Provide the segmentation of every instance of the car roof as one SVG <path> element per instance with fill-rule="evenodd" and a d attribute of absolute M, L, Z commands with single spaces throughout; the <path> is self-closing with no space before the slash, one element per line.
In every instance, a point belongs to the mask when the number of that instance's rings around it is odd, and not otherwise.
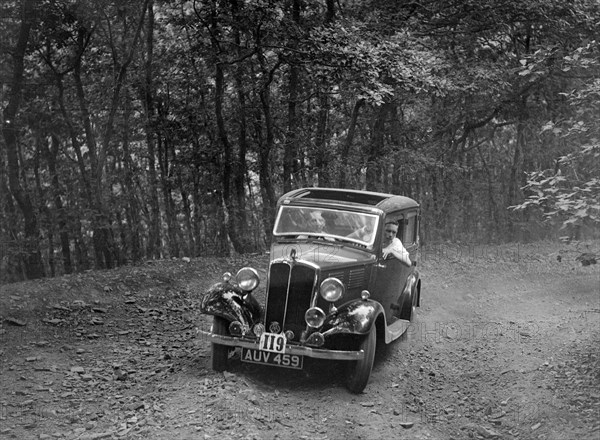
<path fill-rule="evenodd" d="M 386 213 L 403 209 L 420 207 L 418 203 L 409 197 L 378 192 L 333 188 L 321 188 L 311 187 L 293 190 L 281 196 L 278 201 L 278 205 L 287 200 L 291 202 L 298 199 L 305 200 L 328 201 L 347 204 L 362 205 L 369 205 L 380 209 Z"/>

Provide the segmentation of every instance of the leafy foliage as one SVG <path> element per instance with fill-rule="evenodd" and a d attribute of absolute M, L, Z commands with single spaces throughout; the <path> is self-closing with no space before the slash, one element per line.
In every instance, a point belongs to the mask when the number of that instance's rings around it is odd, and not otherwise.
<path fill-rule="evenodd" d="M 582 164 L 597 163 L 600 159 L 600 144 L 583 148 L 578 152 L 561 157 L 558 161 L 559 166 L 563 166 L 570 169 L 567 173 L 568 177 L 560 172 L 551 176 L 552 170 L 533 172 L 528 175 L 528 183 L 525 187 L 531 194 L 524 202 L 514 209 L 523 209 L 534 206 L 541 208 L 546 217 L 553 220 L 558 219 L 562 220 L 563 227 L 572 226 L 581 226 L 587 222 L 600 223 L 600 180 L 597 176 L 599 168 L 595 167 L 594 177 L 587 175 L 583 181 L 577 178 L 582 171 Z"/>
<path fill-rule="evenodd" d="M 541 132 L 547 139 L 558 138 L 573 151 L 556 159 L 554 168 L 528 173 L 527 184 L 524 189 L 530 193 L 526 200 L 513 208 L 520 210 L 533 207 L 540 209 L 548 220 L 562 222 L 562 228 L 579 227 L 585 224 L 597 225 L 600 221 L 600 129 L 597 122 L 597 116 L 600 111 L 600 81 L 598 77 L 600 66 L 598 59 L 598 43 L 594 41 L 577 48 L 563 58 L 562 71 L 567 72 L 575 71 L 581 80 L 578 89 L 563 93 L 567 104 L 571 111 L 567 118 L 556 122 L 550 121 L 543 126 Z"/>
<path fill-rule="evenodd" d="M 595 0 L 568 2 L 553 0 L 488 0 L 412 2 L 386 0 L 335 2 L 213 0 L 209 1 L 21 0 L 1 6 L 9 18 L 0 24 L 4 38 L 0 45 L 1 104 L 5 109 L 13 93 L 14 51 L 25 5 L 35 5 L 29 37 L 23 55 L 23 84 L 15 117 L 18 139 L 9 150 L 17 172 L 10 168 L 3 143 L 0 158 L 0 238 L 5 245 L 0 265 L 9 280 L 22 278 L 32 253 L 39 253 L 50 275 L 155 258 L 253 252 L 267 249 L 275 201 L 287 189 L 309 185 L 330 185 L 406 194 L 422 202 L 424 223 L 423 234 L 427 240 L 495 240 L 534 238 L 546 232 L 532 229 L 535 208 L 570 225 L 595 221 L 598 131 L 598 44 L 600 8 Z"/>

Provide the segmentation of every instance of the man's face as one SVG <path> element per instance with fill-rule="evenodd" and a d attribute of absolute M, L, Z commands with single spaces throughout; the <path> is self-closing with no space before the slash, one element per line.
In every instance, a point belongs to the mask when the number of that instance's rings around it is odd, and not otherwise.
<path fill-rule="evenodd" d="M 395 238 L 398 231 L 398 226 L 390 223 L 391 224 L 386 224 L 385 227 L 383 237 L 383 245 L 384 247 L 390 244 L 394 238 Z"/>
<path fill-rule="evenodd" d="M 320 212 L 312 212 L 311 215 L 309 222 L 312 231 L 315 232 L 322 232 L 324 228 L 325 224 L 325 221 L 322 216 Z"/>

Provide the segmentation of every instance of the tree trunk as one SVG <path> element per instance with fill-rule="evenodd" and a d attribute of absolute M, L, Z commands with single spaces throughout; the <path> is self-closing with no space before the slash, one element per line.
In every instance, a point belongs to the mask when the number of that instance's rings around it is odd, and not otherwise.
<path fill-rule="evenodd" d="M 288 87 L 289 87 L 288 107 L 287 126 L 287 132 L 284 146 L 283 169 L 283 189 L 284 193 L 291 191 L 297 152 L 298 148 L 297 143 L 296 133 L 298 129 L 297 112 L 296 110 L 298 97 L 298 67 L 291 63 L 290 68 Z"/>
<path fill-rule="evenodd" d="M 169 159 L 171 147 L 170 143 L 165 137 L 163 142 L 163 137 L 159 134 L 157 143 L 161 174 L 160 180 L 163 199 L 163 203 L 165 210 L 164 214 L 167 225 L 167 234 L 169 242 L 169 249 L 170 257 L 179 257 L 179 242 L 175 225 L 176 210 L 172 196 L 172 186 L 170 176 L 171 162 Z M 161 118 L 164 123 L 164 114 Z M 159 115 L 162 113 L 159 110 Z"/>
<path fill-rule="evenodd" d="M 316 172 L 318 173 L 318 185 L 322 187 L 329 187 L 331 184 L 330 154 L 327 148 L 327 137 L 329 112 L 330 108 L 329 99 L 326 93 L 321 93 L 319 100 L 320 107 L 318 113 L 317 127 L 315 137 L 316 152 L 315 157 Z"/>
<path fill-rule="evenodd" d="M 81 115 L 82 122 L 84 127 L 86 142 L 89 151 L 90 163 L 90 181 L 91 191 L 87 194 L 89 207 L 91 208 L 91 220 L 95 258 L 96 264 L 99 268 L 112 268 L 113 264 L 113 260 L 110 249 L 110 235 L 107 230 L 108 228 L 106 215 L 103 211 L 103 198 L 101 180 L 100 162 L 98 160 L 96 136 L 92 126 L 91 117 L 86 103 L 85 94 L 81 77 L 81 56 L 85 48 L 85 41 L 88 37 L 86 29 L 80 29 L 78 33 L 78 40 L 80 52 L 74 67 L 73 74 Z"/>
<path fill-rule="evenodd" d="M 245 108 L 246 104 L 245 93 L 243 90 L 241 73 L 236 74 L 236 85 L 238 89 L 238 97 L 240 109 L 239 112 L 239 142 L 238 140 L 239 150 L 235 163 L 233 181 L 233 187 L 235 195 L 235 205 L 233 213 L 233 226 L 239 233 L 239 238 L 244 252 L 251 251 L 251 245 L 248 239 L 249 234 L 248 229 L 246 210 L 246 205 L 245 180 L 247 173 L 246 156 L 247 152 L 246 115 Z"/>
<path fill-rule="evenodd" d="M 245 181 L 247 173 L 246 157 L 248 148 L 247 138 L 246 93 L 244 86 L 244 67 L 242 63 L 238 63 L 235 69 L 234 74 L 237 92 L 239 106 L 238 115 L 238 152 L 237 156 L 234 160 L 233 179 L 233 190 L 235 203 L 231 212 L 232 218 L 232 225 L 238 232 L 238 239 L 244 252 L 248 252 L 253 250 L 253 246 L 251 242 L 246 212 L 246 202 Z M 240 17 L 238 17 L 238 5 L 237 1 L 232 0 L 232 11 L 236 25 L 234 36 L 234 42 L 237 49 L 238 58 L 242 58 L 244 54 L 242 50 L 240 31 L 237 27 Z"/>
<path fill-rule="evenodd" d="M 329 24 L 333 22 L 335 18 L 335 0 L 326 0 L 326 9 L 325 24 Z"/>
<path fill-rule="evenodd" d="M 40 177 L 40 159 L 42 155 L 42 141 L 42 137 L 37 129 L 34 135 L 36 148 L 32 164 L 34 178 L 37 191 L 37 196 L 39 201 L 40 223 L 41 235 L 45 235 L 48 245 L 44 247 L 47 249 L 47 264 L 49 268 L 51 277 L 56 276 L 56 262 L 54 254 L 54 229 L 55 225 L 53 213 L 48 206 L 47 201 L 46 193 Z"/>
<path fill-rule="evenodd" d="M 380 189 L 380 178 L 381 172 L 379 163 L 384 147 L 384 137 L 385 121 L 388 111 L 388 104 L 381 104 L 376 110 L 375 118 L 372 129 L 371 138 L 371 143 L 367 158 L 366 185 L 366 189 L 376 191 Z"/>
<path fill-rule="evenodd" d="M 4 160 L 4 156 L 0 153 L 0 207 L 2 215 L 0 225 L 0 231 L 6 239 L 3 238 L 4 245 L 0 247 L 0 265 L 4 260 L 6 264 L 0 267 L 0 282 L 10 282 L 23 280 L 26 276 L 24 270 L 24 261 L 22 257 L 21 252 L 17 250 L 19 232 L 17 227 L 18 223 L 17 219 L 19 215 L 10 192 L 5 172 L 6 168 Z"/>
<path fill-rule="evenodd" d="M 291 191 L 292 187 L 296 165 L 297 149 L 297 138 L 298 122 L 297 109 L 299 82 L 299 69 L 294 57 L 292 55 L 289 64 L 288 98 L 287 132 L 284 146 L 283 169 L 283 193 Z M 300 27 L 300 11 L 301 9 L 300 0 L 292 0 L 292 20 L 296 26 Z M 292 51 L 296 49 L 298 44 L 296 39 L 293 35 L 290 44 Z"/>
<path fill-rule="evenodd" d="M 134 182 L 135 169 L 130 150 L 129 133 L 131 129 L 130 125 L 131 105 L 130 107 L 131 98 L 128 92 L 125 100 L 124 117 L 124 125 L 122 145 L 123 151 L 123 168 L 122 173 L 127 202 L 124 208 L 125 212 L 125 217 L 127 222 L 125 235 L 123 243 L 126 243 L 130 250 L 130 257 L 132 261 L 139 261 L 143 254 L 142 250 L 140 229 L 141 225 L 141 210 L 136 186 Z"/>
<path fill-rule="evenodd" d="M 88 252 L 88 247 L 82 232 L 83 227 L 81 223 L 81 219 L 77 219 L 77 225 L 75 243 L 75 249 L 77 258 L 78 266 L 78 271 L 82 271 L 90 269 L 90 264 Z"/>
<path fill-rule="evenodd" d="M 231 147 L 228 138 L 224 121 L 223 112 L 224 88 L 224 77 L 223 66 L 218 62 L 215 68 L 215 114 L 218 133 L 218 138 L 222 153 L 221 165 L 222 171 L 221 177 L 222 191 L 222 207 L 225 211 L 223 217 L 227 225 L 227 234 L 220 233 L 220 237 L 222 241 L 221 248 L 224 253 L 228 254 L 226 247 L 226 236 L 228 235 L 237 252 L 243 253 L 242 246 L 238 239 L 237 232 L 234 227 L 234 222 L 232 216 L 234 211 L 231 199 L 231 189 L 232 161 Z"/>
<path fill-rule="evenodd" d="M 64 98 L 64 87 L 62 78 L 59 74 L 55 76 L 58 93 L 57 99 L 59 104 L 60 112 L 66 125 L 73 149 L 75 153 L 76 157 L 82 185 L 84 192 L 90 200 L 92 191 L 85 165 L 80 143 L 78 138 L 78 134 L 70 117 L 67 111 Z"/>
<path fill-rule="evenodd" d="M 192 225 L 192 209 L 190 205 L 189 195 L 182 177 L 182 173 L 179 167 L 176 174 L 177 185 L 181 194 L 183 213 L 187 239 L 187 243 L 185 247 L 185 255 L 189 257 L 195 255 L 195 244 L 194 229 Z"/>
<path fill-rule="evenodd" d="M 525 136 L 525 121 L 521 118 L 517 123 L 515 148 L 513 156 L 513 159 L 510 170 L 510 175 L 508 191 L 508 202 L 507 206 L 512 206 L 518 204 L 520 197 L 520 189 L 523 170 L 523 153 L 526 141 Z M 508 218 L 509 240 L 518 240 L 522 238 L 517 236 L 519 231 L 516 223 L 522 216 L 520 212 L 513 212 Z"/>
<path fill-rule="evenodd" d="M 19 110 L 21 93 L 23 88 L 24 61 L 31 28 L 35 17 L 34 0 L 23 0 L 21 22 L 17 42 L 13 52 L 13 69 L 8 96 L 8 103 L 3 113 L 4 121 L 2 129 L 7 151 L 8 180 L 11 193 L 20 209 L 24 220 L 25 254 L 25 273 L 28 278 L 39 278 L 44 276 L 44 270 L 39 245 L 39 229 L 37 217 L 30 196 L 22 186 L 20 180 L 20 168 L 17 137 L 18 127 L 16 118 Z"/>
<path fill-rule="evenodd" d="M 223 114 L 223 107 L 225 91 L 225 78 L 223 65 L 217 57 L 215 60 L 215 107 L 214 107 L 218 139 L 222 153 L 220 165 L 222 172 L 221 177 L 222 193 L 221 191 L 222 201 L 223 217 L 226 224 L 226 234 L 221 233 L 220 237 L 222 241 L 221 246 L 224 252 L 227 247 L 227 236 L 231 241 L 236 252 L 245 253 L 244 243 L 236 224 L 236 210 L 231 189 L 233 161 L 232 147 L 229 141 Z M 213 35 L 212 43 L 215 54 L 219 52 L 217 39 L 220 34 L 217 17 L 217 12 L 213 11 L 211 18 L 211 28 Z"/>
<path fill-rule="evenodd" d="M 51 148 L 47 147 L 43 149 L 43 153 L 46 159 L 51 180 L 54 204 L 57 212 L 59 233 L 62 255 L 62 264 L 64 273 L 69 274 L 73 271 L 70 248 L 69 227 L 67 220 L 67 215 L 61 198 L 62 194 L 57 170 L 56 166 L 59 149 L 59 140 L 57 136 L 51 135 Z"/>
<path fill-rule="evenodd" d="M 94 243 L 101 248 L 96 251 L 97 256 L 100 251 L 103 258 L 101 267 L 112 268 L 115 263 L 118 263 L 118 252 L 113 235 L 111 220 L 105 209 L 102 197 L 103 179 L 103 172 L 108 151 L 110 151 L 114 128 L 114 122 L 119 104 L 121 91 L 124 85 L 129 66 L 133 60 L 141 34 L 147 10 L 151 11 L 150 0 L 145 0 L 140 11 L 140 17 L 128 52 L 123 62 L 118 69 L 117 77 L 113 88 L 110 106 L 108 112 L 108 118 L 104 130 L 102 141 L 102 147 L 98 153 L 97 164 L 97 168 L 94 174 L 96 191 L 95 205 L 97 212 L 97 225 L 94 231 Z M 99 231 L 99 238 L 95 237 Z M 149 37 L 153 37 L 151 32 Z"/>
<path fill-rule="evenodd" d="M 515 147 L 513 156 L 513 160 L 511 165 L 510 172 L 508 200 L 508 205 L 514 205 L 518 203 L 522 178 L 523 152 L 525 141 L 525 122 L 520 120 L 517 124 L 516 131 L 517 129 Z"/>
<path fill-rule="evenodd" d="M 271 110 L 269 90 L 266 86 L 260 93 L 260 98 L 265 121 L 266 139 L 262 139 L 262 128 L 258 122 L 262 119 L 259 115 L 256 119 L 257 121 L 257 131 L 259 151 L 259 179 L 263 204 L 263 220 L 264 228 L 267 239 L 269 239 L 273 227 L 274 215 L 274 210 L 276 202 L 276 198 L 271 176 L 270 158 L 272 149 L 274 145 L 273 123 Z"/>
<path fill-rule="evenodd" d="M 351 149 L 356 130 L 358 116 L 360 109 L 364 104 L 364 99 L 358 99 L 353 107 L 350 119 L 347 135 L 345 141 L 342 145 L 342 149 L 339 156 L 341 157 L 342 162 L 340 168 L 339 182 L 338 187 L 343 188 L 348 187 L 346 172 L 348 169 L 348 159 Z"/>
<path fill-rule="evenodd" d="M 492 240 L 498 231 L 499 232 L 496 212 L 497 210 L 494 189 L 493 180 L 490 168 L 487 163 L 479 145 L 477 149 L 478 154 L 485 172 L 487 187 L 488 199 L 486 204 L 487 206 L 487 228 L 488 232 L 492 232 Z"/>
<path fill-rule="evenodd" d="M 148 258 L 160 258 L 161 250 L 160 213 L 158 191 L 158 182 L 156 170 L 155 133 L 153 125 L 155 122 L 155 114 L 153 76 L 152 63 L 153 65 L 153 54 L 154 22 L 155 18 L 153 10 L 153 0 L 150 0 L 148 4 L 148 19 L 146 35 L 146 48 L 145 75 L 142 101 L 144 105 L 146 116 L 146 140 L 148 152 L 148 165 L 147 176 L 148 182 L 149 216 L 148 244 L 146 254 Z"/>
<path fill-rule="evenodd" d="M 75 128 L 74 124 L 67 111 L 64 98 L 64 88 L 61 75 L 56 75 L 56 81 L 58 92 L 58 100 L 60 111 L 68 131 L 73 149 L 75 153 L 81 181 L 87 204 L 86 208 L 91 210 L 92 206 L 93 192 L 91 187 L 90 178 L 86 169 L 85 162 L 77 132 Z M 80 215 L 78 212 L 77 215 L 75 241 L 75 249 L 76 265 L 78 270 L 86 270 L 90 268 L 89 258 L 87 245 L 81 231 L 82 227 Z M 74 71 L 74 78 L 77 85 L 77 75 Z M 81 93 L 78 89 L 78 94 Z"/>
<path fill-rule="evenodd" d="M 201 168 L 196 163 L 194 166 L 193 187 L 192 199 L 193 201 L 193 215 L 192 220 L 195 246 L 193 255 L 198 256 L 206 250 L 205 236 L 202 232 L 201 224 L 206 224 L 202 215 L 203 202 L 199 192 L 203 189 L 200 182 Z"/>

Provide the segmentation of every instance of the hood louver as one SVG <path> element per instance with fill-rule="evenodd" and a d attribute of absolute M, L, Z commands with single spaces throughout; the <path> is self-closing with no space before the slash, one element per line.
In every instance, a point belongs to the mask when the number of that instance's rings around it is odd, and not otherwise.
<path fill-rule="evenodd" d="M 363 267 L 347 270 L 340 270 L 329 272 L 326 277 L 333 277 L 337 278 L 344 283 L 347 289 L 361 288 L 365 281 L 365 268 Z"/>

